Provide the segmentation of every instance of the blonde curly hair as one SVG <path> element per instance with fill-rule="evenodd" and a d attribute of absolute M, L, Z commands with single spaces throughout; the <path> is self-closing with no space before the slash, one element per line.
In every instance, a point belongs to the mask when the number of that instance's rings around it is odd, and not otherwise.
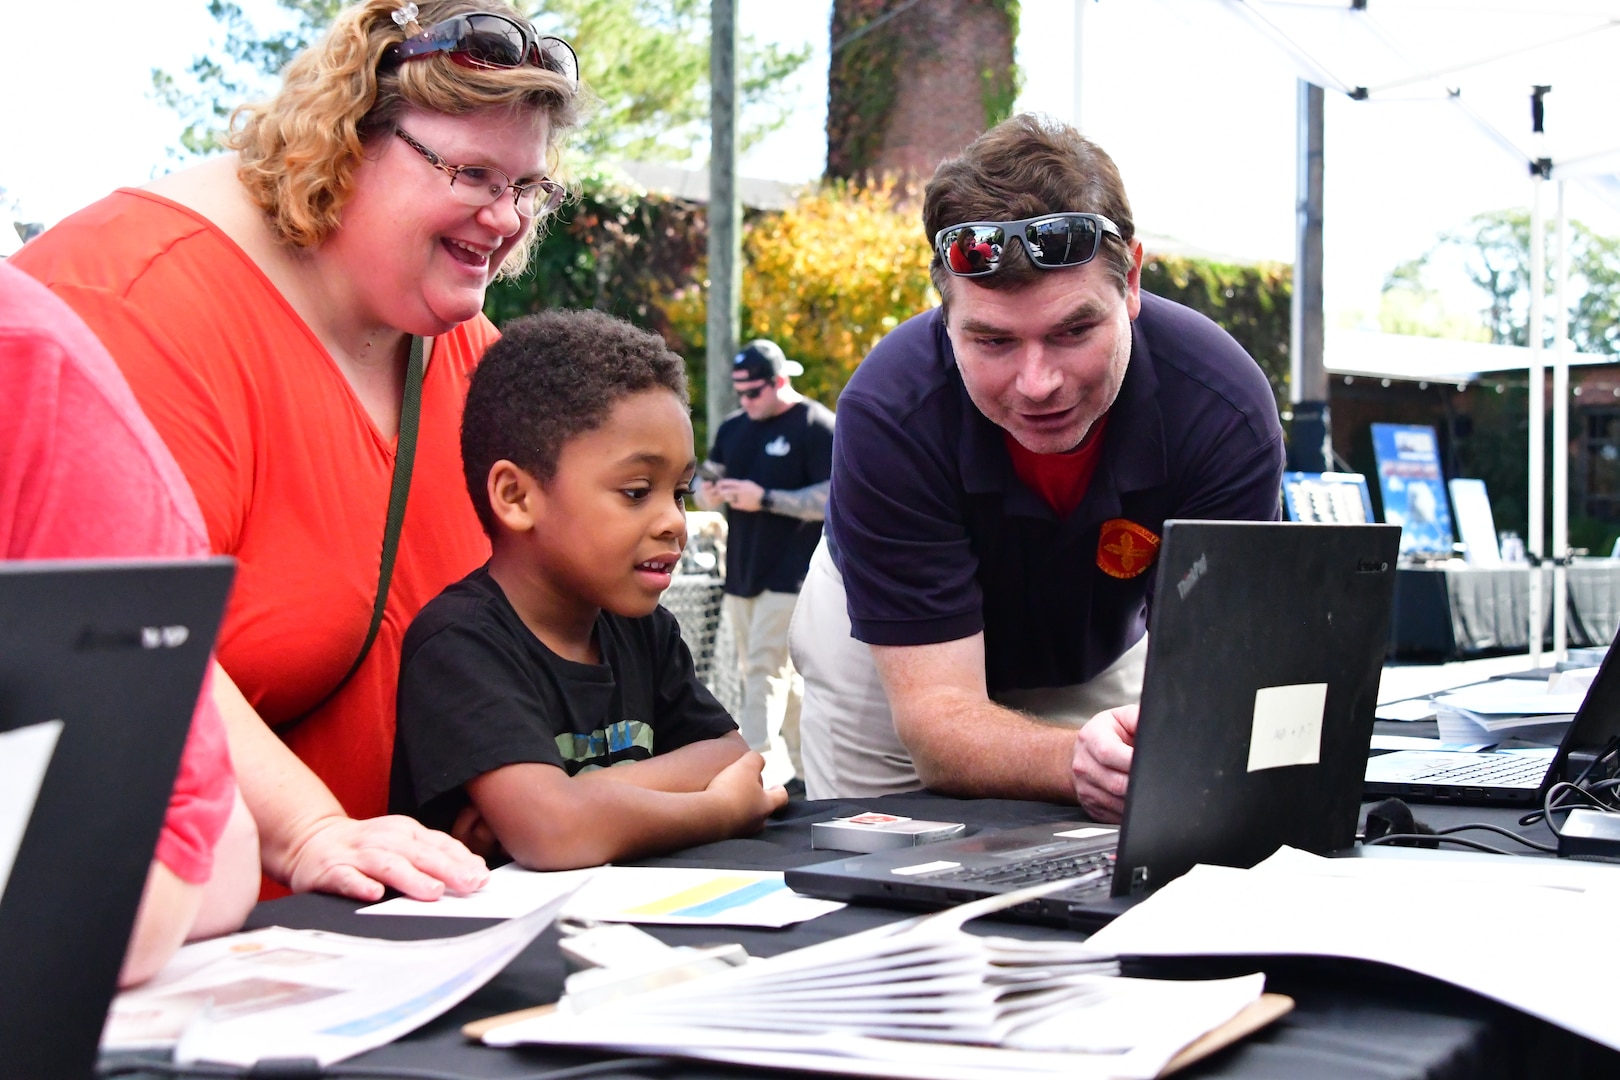
<path fill-rule="evenodd" d="M 462 13 L 493 12 L 527 22 L 518 11 L 500 0 L 420 0 L 417 21 L 401 29 L 391 17 L 403 0 L 364 0 L 340 14 L 324 37 L 288 64 L 280 91 L 268 101 L 241 106 L 233 113 L 227 145 L 239 153 L 238 178 L 267 217 L 277 239 L 298 248 L 315 248 L 340 228 L 343 208 L 352 194 L 356 169 L 369 142 L 391 134 L 400 115 L 410 107 L 457 116 L 482 108 L 503 107 L 545 111 L 550 121 L 549 163 L 554 169 L 564 137 L 583 118 L 581 90 L 561 74 L 528 64 L 515 68 L 473 68 L 456 63 L 446 52 L 413 59 L 383 73 L 377 70 L 384 49 L 429 26 Z M 508 256 L 499 272 L 506 277 L 522 271 L 540 231 L 533 223 L 522 241 Z"/>

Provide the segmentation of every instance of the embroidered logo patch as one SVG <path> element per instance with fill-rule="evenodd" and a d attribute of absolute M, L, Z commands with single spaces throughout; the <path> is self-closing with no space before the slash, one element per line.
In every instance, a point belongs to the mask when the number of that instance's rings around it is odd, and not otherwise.
<path fill-rule="evenodd" d="M 1102 571 L 1116 578 L 1127 579 L 1139 576 L 1155 562 L 1161 538 L 1142 526 L 1121 517 L 1104 522 L 1100 534 L 1096 562 Z"/>

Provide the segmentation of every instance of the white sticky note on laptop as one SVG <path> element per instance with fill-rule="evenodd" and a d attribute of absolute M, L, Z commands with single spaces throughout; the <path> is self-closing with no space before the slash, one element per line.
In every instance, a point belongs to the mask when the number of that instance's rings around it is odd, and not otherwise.
<path fill-rule="evenodd" d="M 1247 772 L 1296 765 L 1315 764 L 1319 762 L 1327 683 L 1312 683 L 1260 688 L 1256 693 Z"/>

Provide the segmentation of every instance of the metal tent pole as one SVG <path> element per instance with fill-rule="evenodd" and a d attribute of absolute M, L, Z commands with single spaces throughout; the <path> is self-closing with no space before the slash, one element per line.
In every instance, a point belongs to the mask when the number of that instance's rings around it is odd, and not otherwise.
<path fill-rule="evenodd" d="M 1568 590 L 1567 578 L 1569 499 L 1569 322 L 1566 296 L 1569 270 L 1569 243 L 1564 180 L 1558 179 L 1556 185 L 1555 263 L 1553 327 L 1552 554 L 1555 560 L 1553 592 L 1553 659 L 1556 664 L 1566 659 L 1568 633 L 1567 620 Z"/>
<path fill-rule="evenodd" d="M 1544 242 L 1542 197 L 1543 173 L 1533 165 L 1530 235 L 1530 284 L 1528 332 L 1529 359 L 1528 452 L 1528 524 L 1526 546 L 1530 557 L 1528 603 L 1528 637 L 1530 662 L 1533 669 L 1541 666 L 1545 623 L 1541 568 L 1541 559 L 1545 552 L 1543 499 L 1545 485 L 1544 462 L 1545 397 L 1542 316 L 1542 294 L 1544 286 Z"/>

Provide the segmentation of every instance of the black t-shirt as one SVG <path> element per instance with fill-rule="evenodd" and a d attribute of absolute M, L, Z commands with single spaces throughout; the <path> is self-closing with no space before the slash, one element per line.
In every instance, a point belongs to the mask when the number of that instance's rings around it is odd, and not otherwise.
<path fill-rule="evenodd" d="M 463 785 L 473 778 L 509 764 L 535 762 L 559 766 L 572 776 L 583 770 L 640 760 L 736 730 L 733 720 L 698 679 L 675 617 L 662 606 L 643 619 L 600 613 L 595 632 L 603 663 L 586 665 L 558 657 L 525 626 L 485 567 L 452 585 L 423 608 L 409 628 L 402 647 L 390 811 L 412 815 L 430 827 L 447 830 L 469 800 Z"/>
<path fill-rule="evenodd" d="M 834 413 L 815 401 L 803 400 L 773 418 L 756 422 L 739 409 L 724 420 L 715 437 L 709 459 L 726 467 L 726 477 L 753 481 L 768 490 L 797 490 L 830 480 L 831 472 Z M 731 509 L 728 514 L 726 593 L 748 598 L 766 591 L 797 593 L 803 584 L 811 557 L 822 533 L 822 523 L 764 511 L 748 512 Z"/>

